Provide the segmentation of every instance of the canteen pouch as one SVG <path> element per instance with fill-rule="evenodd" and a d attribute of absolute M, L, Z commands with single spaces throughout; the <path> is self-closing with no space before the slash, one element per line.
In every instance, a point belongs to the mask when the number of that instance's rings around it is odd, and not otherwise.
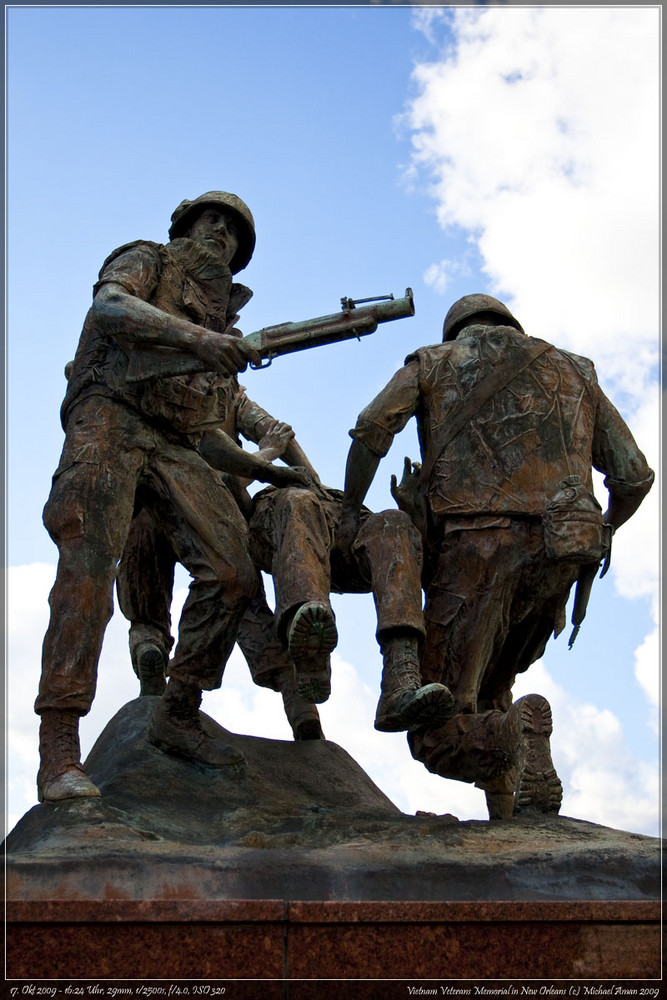
<path fill-rule="evenodd" d="M 586 488 L 578 475 L 570 475 L 561 481 L 559 491 L 547 502 L 543 516 L 545 554 L 549 560 L 570 561 L 578 563 L 599 563 L 605 551 L 605 529 L 601 507 L 597 500 Z"/>

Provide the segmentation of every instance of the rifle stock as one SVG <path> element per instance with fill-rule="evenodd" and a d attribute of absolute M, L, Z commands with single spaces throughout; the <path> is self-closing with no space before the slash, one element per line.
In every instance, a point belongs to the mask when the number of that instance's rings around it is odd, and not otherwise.
<path fill-rule="evenodd" d="M 267 367 L 275 357 L 370 334 L 376 330 L 379 324 L 414 315 L 415 311 L 412 290 L 408 287 L 404 297 L 385 296 L 377 299 L 352 300 L 348 298 L 341 298 L 341 312 L 294 323 L 290 322 L 263 328 L 246 336 L 242 339 L 255 349 L 266 363 L 250 366 L 257 369 Z M 158 376 L 170 376 L 196 373 L 212 369 L 194 354 L 165 347 L 133 348 L 128 364 L 127 381 L 134 382 Z"/>

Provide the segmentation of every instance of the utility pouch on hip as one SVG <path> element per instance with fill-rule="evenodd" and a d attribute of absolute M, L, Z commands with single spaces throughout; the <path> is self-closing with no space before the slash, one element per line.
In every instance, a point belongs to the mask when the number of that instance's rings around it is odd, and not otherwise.
<path fill-rule="evenodd" d="M 551 560 L 585 563 L 599 563 L 605 551 L 605 536 L 602 509 L 595 497 L 586 488 L 578 475 L 571 475 L 561 481 L 559 490 L 554 497 L 547 502 L 543 516 L 545 555 Z"/>

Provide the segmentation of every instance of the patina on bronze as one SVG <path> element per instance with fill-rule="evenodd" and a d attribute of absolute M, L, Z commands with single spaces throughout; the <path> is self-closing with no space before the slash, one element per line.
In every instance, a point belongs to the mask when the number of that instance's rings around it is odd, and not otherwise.
<path fill-rule="evenodd" d="M 41 715 L 39 800 L 95 796 L 99 791 L 81 769 L 77 719 L 89 710 L 95 691 L 97 666 L 104 632 L 112 611 L 112 586 L 136 509 L 145 508 L 158 523 L 178 559 L 194 576 L 180 622 L 178 644 L 171 664 L 169 685 L 151 724 L 153 745 L 201 763 L 219 767 L 243 761 L 238 751 L 212 740 L 201 727 L 198 711 L 202 690 L 217 687 L 237 634 L 239 623 L 257 590 L 257 572 L 248 552 L 248 525 L 233 496 L 210 463 L 212 452 L 224 453 L 229 471 L 279 485 L 304 482 L 304 474 L 245 455 L 222 431 L 229 407 L 239 392 L 236 376 L 251 361 L 259 366 L 261 356 L 240 338 L 234 324 L 252 292 L 232 278 L 250 259 L 255 243 L 254 222 L 248 207 L 234 194 L 212 191 L 175 209 L 169 245 L 140 240 L 117 249 L 104 262 L 71 369 L 61 416 L 67 438 L 44 513 L 44 522 L 59 550 L 58 576 L 50 596 L 51 616 L 43 647 L 42 675 L 35 710 Z M 135 349 L 186 351 L 205 369 L 190 375 L 153 377 L 131 384 L 126 375 Z M 209 441 L 206 460 L 200 452 L 201 441 Z"/>
<path fill-rule="evenodd" d="M 454 714 L 442 727 L 417 729 L 409 734 L 410 750 L 430 771 L 484 788 L 491 817 L 506 817 L 529 808 L 558 812 L 563 790 L 550 758 L 551 711 L 545 698 L 532 694 L 512 704 L 512 687 L 516 676 L 542 655 L 550 635 L 564 629 L 566 600 L 573 585 L 579 581 L 574 621 L 575 630 L 581 623 L 591 582 L 602 560 L 607 566 L 611 533 L 634 514 L 655 479 L 625 422 L 601 390 L 591 361 L 526 335 L 504 303 L 480 293 L 455 302 L 445 320 L 442 343 L 417 350 L 357 420 L 347 464 L 345 494 L 335 547 L 345 557 L 359 529 L 359 510 L 380 461 L 412 415 L 417 419 L 422 462 L 414 465 L 406 458 L 402 482 L 391 482 L 397 503 L 410 513 L 423 534 L 426 636 L 421 662 L 423 679 L 446 684 L 454 698 Z M 604 516 L 593 496 L 592 467 L 604 473 L 610 501 Z"/>
<path fill-rule="evenodd" d="M 264 490 L 256 496 L 250 526 L 251 549 L 256 565 L 273 575 L 276 597 L 277 634 L 287 645 L 297 673 L 297 692 L 306 702 L 323 702 L 330 696 L 330 653 L 337 641 L 335 619 L 329 597 L 330 593 L 373 593 L 377 616 L 376 637 L 383 655 L 381 693 L 374 725 L 378 730 L 392 732 L 439 724 L 449 717 L 452 705 L 451 692 L 440 682 L 423 683 L 418 656 L 424 635 L 421 583 L 422 552 L 420 536 L 404 511 L 390 510 L 374 513 L 364 507 L 361 512 L 361 527 L 350 550 L 342 560 L 332 551 L 335 532 L 341 509 L 342 492 L 313 482 L 310 489 L 289 488 Z"/>
<path fill-rule="evenodd" d="M 169 653 L 173 645 L 170 611 L 173 593 L 174 569 L 177 558 L 168 538 L 147 509 L 142 509 L 133 519 L 117 579 L 117 592 L 120 609 L 131 623 L 129 641 L 132 664 L 141 683 L 141 695 L 162 695 L 165 689 Z M 237 639 L 255 683 L 281 693 L 286 716 L 296 740 L 324 738 L 317 708 L 299 696 L 289 653 L 276 634 L 274 615 L 267 602 L 259 571 L 257 591 L 241 620 Z M 295 438 L 291 426 L 275 419 L 247 397 L 243 388 L 239 386 L 237 396 L 229 407 L 222 430 L 240 445 L 240 436 L 259 445 L 259 449 L 250 456 L 254 462 L 270 462 L 281 456 L 290 465 L 302 467 L 316 481 L 317 474 Z M 254 477 L 234 475 L 223 471 L 222 478 L 246 518 L 251 515 L 253 503 L 247 487 Z M 226 454 L 219 455 L 221 435 L 203 435 L 199 451 L 214 467 L 227 468 L 231 465 Z"/>
<path fill-rule="evenodd" d="M 356 300 L 346 297 L 341 298 L 341 312 L 296 322 L 287 322 L 263 328 L 244 337 L 244 343 L 255 349 L 262 359 L 260 363 L 250 362 L 250 368 L 268 368 L 273 358 L 351 339 L 359 339 L 376 331 L 379 324 L 415 315 L 412 289 L 407 288 L 404 297 L 395 299 L 393 294 Z M 128 365 L 127 379 L 131 382 L 160 375 L 182 375 L 204 370 L 204 362 L 190 354 L 170 349 L 135 349 Z"/>
<path fill-rule="evenodd" d="M 218 687 L 240 624 L 255 599 L 255 630 L 268 645 L 265 610 L 258 595 L 259 575 L 248 551 L 248 530 L 241 477 L 280 486 L 313 484 L 317 476 L 285 425 L 279 425 L 243 396 L 235 376 L 249 364 L 260 368 L 274 356 L 373 332 L 379 323 L 415 314 L 410 289 L 404 299 L 342 300 L 342 314 L 268 328 L 244 339 L 235 326 L 239 312 L 253 292 L 232 279 L 250 261 L 255 245 L 254 218 L 244 201 L 229 192 L 211 191 L 191 201 L 184 200 L 173 213 L 168 246 L 140 240 L 113 251 L 102 267 L 74 361 L 68 367 L 68 387 L 61 413 L 66 439 L 43 520 L 59 550 L 58 576 L 50 597 L 51 617 L 44 643 L 42 673 L 35 709 L 41 716 L 38 788 L 40 801 L 100 794 L 79 764 L 78 718 L 89 710 L 95 692 L 97 664 L 106 625 L 112 613 L 112 587 L 121 556 L 131 562 L 133 548 L 151 547 L 154 577 L 145 588 L 120 588 L 133 620 L 154 617 L 160 639 L 135 649 L 136 666 L 146 673 L 147 690 L 160 690 L 159 674 L 168 644 L 168 599 L 175 560 L 194 576 L 179 624 L 179 640 L 169 668 L 170 681 L 149 726 L 152 745 L 200 764 L 218 767 L 242 763 L 239 751 L 212 740 L 200 725 L 201 691 Z M 259 442 L 267 433 L 289 434 L 280 447 L 286 460 L 297 460 L 300 469 L 277 467 L 265 454 L 249 455 L 235 443 L 240 409 L 255 426 L 249 437 Z M 310 650 L 321 630 L 319 621 L 301 614 L 301 639 Z M 303 699 L 288 682 L 277 684 L 293 717 L 301 711 Z"/>

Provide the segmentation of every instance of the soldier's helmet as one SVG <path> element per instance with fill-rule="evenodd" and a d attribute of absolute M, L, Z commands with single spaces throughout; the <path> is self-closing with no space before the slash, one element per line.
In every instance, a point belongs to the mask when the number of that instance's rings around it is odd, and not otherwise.
<path fill-rule="evenodd" d="M 239 247 L 230 264 L 230 269 L 234 274 L 246 267 L 252 256 L 255 245 L 255 229 L 253 217 L 247 205 L 236 195 L 222 191 L 209 191 L 192 200 L 184 199 L 173 212 L 169 232 L 169 239 L 175 239 L 184 235 L 194 218 L 195 213 L 206 206 L 222 207 L 231 212 L 239 227 Z"/>
<path fill-rule="evenodd" d="M 478 313 L 488 313 L 495 314 L 508 325 L 513 326 L 522 333 L 525 332 L 517 320 L 503 303 L 491 296 L 485 294 L 477 293 L 464 296 L 455 302 L 449 310 L 445 318 L 443 328 L 443 341 L 453 340 L 464 322 Z"/>

